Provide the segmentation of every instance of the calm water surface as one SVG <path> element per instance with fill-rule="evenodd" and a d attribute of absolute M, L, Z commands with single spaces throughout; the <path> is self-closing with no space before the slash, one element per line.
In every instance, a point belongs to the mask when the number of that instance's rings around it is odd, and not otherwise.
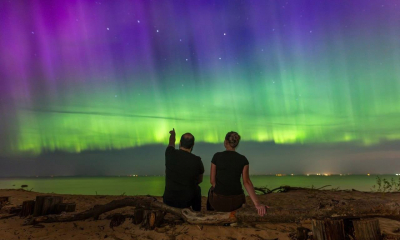
<path fill-rule="evenodd" d="M 20 188 L 24 184 L 29 186 L 26 189 L 38 192 L 46 193 L 100 195 L 119 195 L 123 194 L 128 195 L 148 195 L 162 196 L 165 185 L 164 176 L 152 176 L 142 177 L 65 177 L 43 178 L 0 178 L 0 189 Z M 327 185 L 331 185 L 331 187 L 325 188 L 356 189 L 362 191 L 370 191 L 376 183 L 376 176 L 358 175 L 334 176 L 285 176 L 281 177 L 273 176 L 251 176 L 254 186 L 261 187 L 266 186 L 270 189 L 284 185 L 296 187 L 309 187 L 313 186 L 317 188 Z M 209 180 L 209 176 L 205 176 L 201 185 L 203 195 L 206 196 L 210 185 Z M 380 177 L 388 179 L 393 178 L 398 179 L 398 177 L 393 175 L 380 175 Z"/>

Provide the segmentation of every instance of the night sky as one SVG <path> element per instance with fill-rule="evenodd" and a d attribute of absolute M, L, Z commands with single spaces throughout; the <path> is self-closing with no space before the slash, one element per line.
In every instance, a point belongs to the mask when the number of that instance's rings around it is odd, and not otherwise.
<path fill-rule="evenodd" d="M 163 172 L 164 146 L 168 145 L 169 129 L 175 128 L 179 136 L 186 132 L 192 132 L 199 147 L 195 146 L 194 153 L 202 156 L 207 168 L 214 152 L 223 150 L 222 142 L 226 133 L 232 130 L 240 133 L 243 139 L 238 151 L 250 157 L 251 171 L 258 174 L 291 171 L 300 173 L 315 172 L 394 172 L 400 169 L 400 126 L 400 3 L 396 0 L 337 0 L 333 1 L 291 0 L 202 1 L 198 0 L 88 1 L 0 0 L 0 162 L 3 166 L 0 175 L 18 174 L 17 169 L 24 165 L 26 174 L 132 174 L 131 168 L 142 169 L 137 173 L 156 174 Z M 68 171 L 60 170 L 65 165 L 71 166 Z M 92 167 L 83 169 L 82 163 Z M 149 162 L 160 163 L 147 166 Z"/>

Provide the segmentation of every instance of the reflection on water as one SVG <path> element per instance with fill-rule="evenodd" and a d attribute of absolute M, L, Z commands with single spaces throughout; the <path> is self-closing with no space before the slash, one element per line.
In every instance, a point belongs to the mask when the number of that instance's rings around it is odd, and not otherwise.
<path fill-rule="evenodd" d="M 138 177 L 65 177 L 43 178 L 0 179 L 0 189 L 20 188 L 24 184 L 29 185 L 26 189 L 38 192 L 49 193 L 69 194 L 104 195 L 119 195 L 123 194 L 128 195 L 148 195 L 162 196 L 164 189 L 164 176 L 154 176 L 142 177 Z M 284 185 L 299 187 L 313 187 L 317 188 L 327 185 L 332 185 L 324 189 L 337 188 L 342 189 L 356 189 L 362 191 L 370 191 L 376 183 L 376 176 L 358 175 L 336 176 L 293 176 L 252 176 L 253 185 L 259 187 L 266 186 L 270 189 Z M 205 197 L 210 186 L 209 180 L 209 176 L 204 176 L 204 180 L 201 185 L 202 189 L 202 193 Z M 393 175 L 381 175 L 380 178 L 399 178 Z"/>

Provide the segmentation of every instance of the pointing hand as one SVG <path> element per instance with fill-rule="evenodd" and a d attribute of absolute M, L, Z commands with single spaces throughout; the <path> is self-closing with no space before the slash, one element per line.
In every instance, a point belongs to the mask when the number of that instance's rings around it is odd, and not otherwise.
<path fill-rule="evenodd" d="M 173 127 L 173 131 L 172 129 L 169 133 L 174 136 L 175 136 L 175 131 Z"/>

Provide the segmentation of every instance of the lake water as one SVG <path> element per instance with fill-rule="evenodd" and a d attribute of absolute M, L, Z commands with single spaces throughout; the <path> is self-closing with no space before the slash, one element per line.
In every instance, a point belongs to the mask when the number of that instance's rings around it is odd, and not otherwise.
<path fill-rule="evenodd" d="M 164 189 L 164 176 L 140 176 L 138 177 L 65 177 L 43 178 L 0 178 L 0 189 L 20 188 L 24 184 L 29 186 L 24 189 L 45 193 L 100 195 L 147 195 L 162 196 Z M 376 175 L 366 176 L 368 175 L 320 176 L 304 176 L 300 175 L 290 176 L 250 176 L 254 186 L 261 187 L 266 186 L 270 189 L 284 185 L 296 187 L 313 187 L 318 188 L 327 185 L 332 185 L 324 189 L 337 188 L 342 190 L 347 189 L 354 189 L 362 191 L 370 191 L 376 183 Z M 204 181 L 200 186 L 205 197 L 210 186 L 209 180 L 209 176 L 204 176 Z M 392 175 L 378 175 L 389 180 L 393 178 L 397 180 L 399 177 Z"/>

